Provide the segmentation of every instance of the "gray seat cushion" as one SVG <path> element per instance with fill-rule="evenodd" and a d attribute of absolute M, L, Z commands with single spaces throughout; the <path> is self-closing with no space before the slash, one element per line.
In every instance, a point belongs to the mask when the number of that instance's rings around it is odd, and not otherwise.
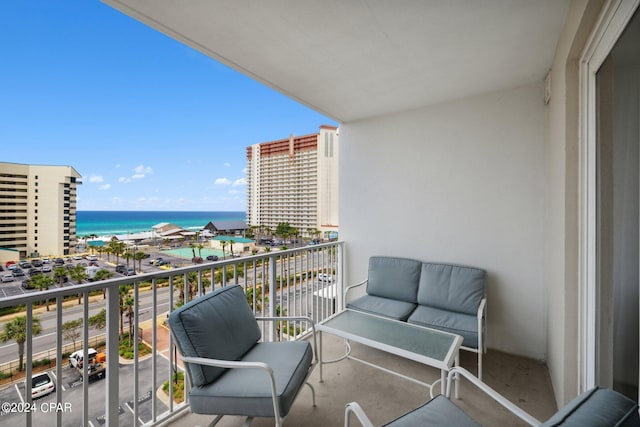
<path fill-rule="evenodd" d="M 640 426 L 640 419 L 638 413 L 638 405 L 630 399 L 612 390 L 596 387 L 581 394 L 541 425 L 545 427 L 563 426 L 568 427 L 603 427 L 616 426 L 623 427 Z"/>
<path fill-rule="evenodd" d="M 369 258 L 369 263 L 367 289 L 367 294 L 411 303 L 416 303 L 422 263 L 419 261 L 401 258 L 373 256 Z"/>
<path fill-rule="evenodd" d="M 476 268 L 445 264 L 423 263 L 421 273 L 417 300 L 418 304 L 439 308 L 446 310 L 475 315 L 482 299 L 485 294 L 485 278 L 486 274 L 484 270 Z"/>
<path fill-rule="evenodd" d="M 442 395 L 438 395 L 425 404 L 387 424 L 388 427 L 405 427 L 428 426 L 448 426 L 463 427 L 479 427 L 481 426 L 472 419 L 447 398 Z"/>
<path fill-rule="evenodd" d="M 270 385 L 265 371 L 256 369 L 229 369 L 218 380 L 210 384 L 192 388 L 189 396 L 192 412 L 203 414 L 219 414 L 240 415 L 260 417 L 274 417 L 273 405 Z M 276 393 L 278 397 L 280 408 L 280 416 L 286 416 L 299 390 L 303 385 L 312 361 L 312 346 L 306 341 L 292 341 L 290 342 L 277 342 L 259 343 L 255 346 L 243 357 L 242 361 L 258 361 L 266 363 L 273 368 L 276 384 Z"/>
<path fill-rule="evenodd" d="M 417 305 L 413 303 L 375 296 L 369 295 L 365 295 L 346 304 L 347 308 L 348 308 L 372 314 L 374 314 L 398 320 L 406 321 Z"/>
<path fill-rule="evenodd" d="M 180 353 L 189 357 L 199 357 L 238 361 L 261 339 L 261 333 L 254 315 L 240 286 L 236 285 L 219 289 L 214 292 L 192 301 L 170 314 L 169 321 L 170 329 Z M 213 381 L 225 372 L 224 368 L 213 367 L 191 364 L 187 364 L 192 384 L 196 386 L 207 384 Z"/>
<path fill-rule="evenodd" d="M 408 319 L 409 323 L 420 325 L 460 335 L 464 338 L 462 345 L 469 348 L 478 349 L 478 324 L 477 315 L 473 315 L 449 311 L 431 307 L 421 306 L 417 306 Z"/>

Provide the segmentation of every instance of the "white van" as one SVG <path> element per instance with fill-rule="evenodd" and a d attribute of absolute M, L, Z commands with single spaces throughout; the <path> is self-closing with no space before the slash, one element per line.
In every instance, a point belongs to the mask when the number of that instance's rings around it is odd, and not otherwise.
<path fill-rule="evenodd" d="M 83 360 L 83 349 L 80 350 L 73 353 L 69 356 L 69 365 L 75 368 L 81 368 Z M 92 348 L 88 348 L 88 355 L 89 359 L 93 359 L 97 355 L 97 351 Z"/>

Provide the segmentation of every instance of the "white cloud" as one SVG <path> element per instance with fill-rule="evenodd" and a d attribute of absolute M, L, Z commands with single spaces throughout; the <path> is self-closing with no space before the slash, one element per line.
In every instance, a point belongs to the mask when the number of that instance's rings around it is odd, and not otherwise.
<path fill-rule="evenodd" d="M 217 178 L 214 183 L 217 185 L 230 185 L 231 183 L 231 181 L 227 178 Z"/>
<path fill-rule="evenodd" d="M 111 187 L 111 185 L 109 184 L 104 184 L 99 187 L 100 190 L 109 190 Z"/>
<path fill-rule="evenodd" d="M 145 175 L 143 174 L 135 174 L 130 178 L 133 179 L 141 179 L 145 177 Z"/>
<path fill-rule="evenodd" d="M 226 167 L 231 167 L 231 164 L 229 162 L 225 162 L 224 165 Z"/>
<path fill-rule="evenodd" d="M 134 173 L 135 171 L 136 175 L 142 175 L 154 173 L 151 167 L 149 166 L 145 166 L 141 164 L 135 168 L 134 169 Z"/>
<path fill-rule="evenodd" d="M 119 183 L 127 183 L 131 182 L 131 179 L 126 177 L 120 177 L 118 180 Z"/>
<path fill-rule="evenodd" d="M 246 185 L 246 180 L 245 178 L 241 178 L 236 180 L 235 180 L 232 185 L 234 187 Z"/>
<path fill-rule="evenodd" d="M 89 182 L 92 183 L 98 183 L 103 182 L 103 177 L 101 176 L 95 175 L 91 175 L 89 178 Z"/>

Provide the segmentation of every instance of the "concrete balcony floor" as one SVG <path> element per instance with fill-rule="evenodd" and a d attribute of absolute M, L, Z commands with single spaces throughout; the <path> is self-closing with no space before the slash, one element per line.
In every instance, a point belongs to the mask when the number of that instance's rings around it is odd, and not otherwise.
<path fill-rule="evenodd" d="M 323 383 L 319 382 L 319 368 L 315 369 L 310 378 L 310 382 L 316 390 L 316 407 L 312 407 L 311 392 L 307 386 L 302 389 L 284 423 L 288 427 L 306 426 L 313 427 L 344 426 L 344 407 L 346 403 L 357 400 L 375 425 L 381 425 L 429 400 L 427 388 L 352 360 L 345 360 L 323 366 Z M 484 357 L 484 381 L 515 404 L 542 422 L 547 419 L 557 410 L 547 368 L 542 363 L 528 359 L 490 350 Z M 460 387 L 460 399 L 453 401 L 483 426 L 522 426 L 527 425 L 468 382 L 463 380 Z M 357 344 L 352 344 L 352 352 L 355 356 L 427 382 L 439 379 L 439 370 Z M 341 339 L 325 334 L 323 339 L 324 357 L 328 360 L 344 353 L 344 345 Z M 206 426 L 214 417 L 188 414 L 172 421 L 171 426 Z M 461 351 L 461 365 L 471 371 L 476 372 L 476 354 Z M 225 416 L 217 425 L 223 427 L 238 427 L 243 425 L 244 417 Z M 261 427 L 274 426 L 274 419 L 256 417 L 251 426 Z M 359 426 L 358 422 L 353 420 L 352 425 Z"/>

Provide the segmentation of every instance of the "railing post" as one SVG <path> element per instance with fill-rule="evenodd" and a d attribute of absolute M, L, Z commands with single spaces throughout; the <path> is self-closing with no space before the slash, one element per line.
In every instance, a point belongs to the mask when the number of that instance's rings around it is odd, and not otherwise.
<path fill-rule="evenodd" d="M 118 367 L 119 357 L 119 332 L 118 328 L 119 322 L 119 286 L 112 286 L 107 289 L 106 328 L 106 334 L 107 362 L 105 403 L 106 413 L 106 425 L 111 427 L 119 425 L 119 371 Z"/>
<path fill-rule="evenodd" d="M 343 292 L 344 288 L 344 243 L 339 242 L 336 244 L 337 256 L 337 260 L 336 283 L 336 300 L 336 311 L 341 310 L 346 302 L 342 300 L 344 300 L 344 296 Z"/>
<path fill-rule="evenodd" d="M 276 285 L 277 257 L 274 255 L 269 255 L 269 269 L 268 273 L 269 277 L 269 296 L 270 300 L 268 305 L 269 309 L 269 317 L 276 317 Z M 270 341 L 276 341 L 276 333 L 275 322 L 268 322 L 269 332 Z"/>

